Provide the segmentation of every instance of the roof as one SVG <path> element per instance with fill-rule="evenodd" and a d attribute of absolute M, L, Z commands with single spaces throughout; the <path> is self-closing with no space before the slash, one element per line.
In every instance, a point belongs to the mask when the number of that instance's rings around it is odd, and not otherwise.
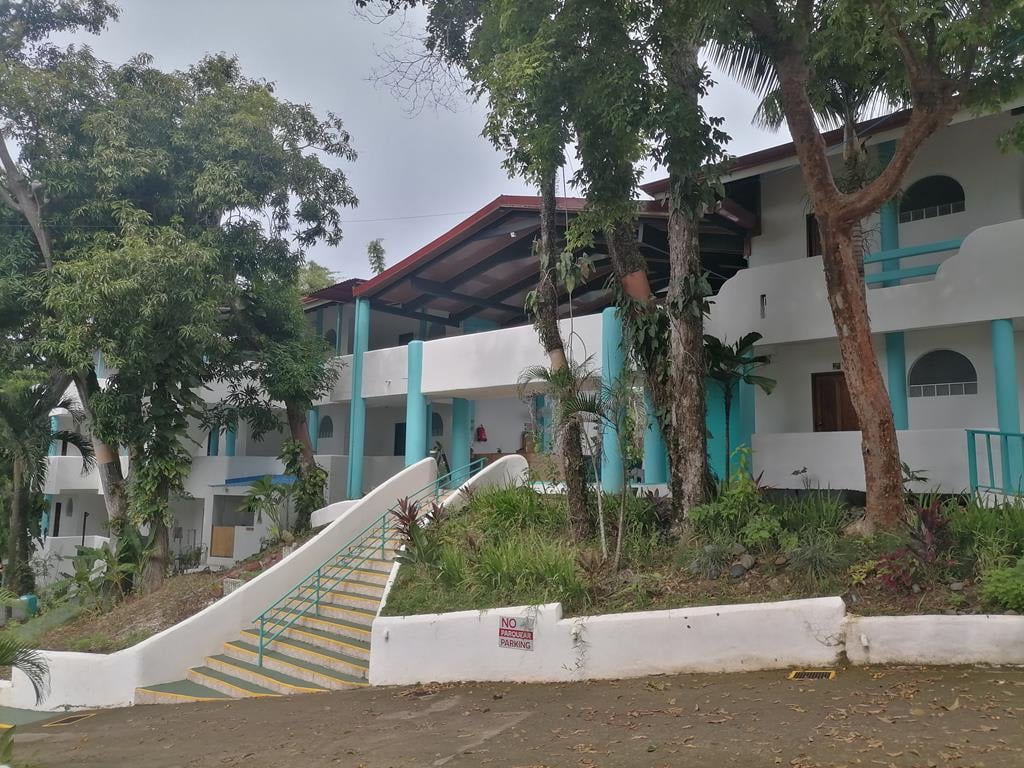
<path fill-rule="evenodd" d="M 732 175 L 797 156 L 795 142 L 785 143 L 734 158 L 728 164 L 726 173 Z M 868 133 L 905 126 L 912 111 L 908 109 L 886 115 L 870 120 L 866 120 L 857 124 L 858 132 Z M 665 178 L 640 186 L 642 190 L 653 197 L 658 197 L 668 191 L 669 179 Z M 821 134 L 827 147 L 837 146 L 842 143 L 844 136 L 844 128 L 838 128 Z"/>
<path fill-rule="evenodd" d="M 345 303 L 353 301 L 354 297 L 354 290 L 366 281 L 361 278 L 352 278 L 347 280 L 337 283 L 315 292 L 308 295 L 303 298 L 303 304 L 312 304 L 320 302 L 328 302 Z"/>
<path fill-rule="evenodd" d="M 369 300 L 373 309 L 415 319 L 455 326 L 472 317 L 499 326 L 523 321 L 525 297 L 538 283 L 538 264 L 533 247 L 540 228 L 540 198 L 531 196 L 500 196 L 430 243 L 377 276 L 353 288 L 353 296 Z M 667 286 L 668 272 L 667 213 L 664 205 L 656 201 L 639 202 L 637 242 L 650 267 L 652 288 L 656 291 Z M 725 211 L 708 216 L 702 229 L 702 248 L 713 255 L 712 271 L 725 279 L 745 264 L 743 230 Z M 572 295 L 572 306 L 575 312 L 593 312 L 610 304 L 613 299 L 606 285 L 613 271 L 602 236 L 598 235 L 589 253 L 594 268 Z M 570 219 L 584 210 L 587 201 L 580 198 L 557 198 L 558 225 L 563 231 Z M 570 296 L 564 295 L 559 298 L 567 312 Z"/>

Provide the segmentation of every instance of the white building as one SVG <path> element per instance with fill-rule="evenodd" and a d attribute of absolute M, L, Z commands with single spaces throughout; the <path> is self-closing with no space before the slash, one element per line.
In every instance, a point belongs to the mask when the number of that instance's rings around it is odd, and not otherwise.
<path fill-rule="evenodd" d="M 452 468 L 464 467 L 474 457 L 526 451 L 541 474 L 547 465 L 530 446 L 551 447 L 543 398 L 519 399 L 516 386 L 523 369 L 547 362 L 522 307 L 538 278 L 533 243 L 539 224 L 537 198 L 501 196 L 436 240 L 370 281 L 349 280 L 307 297 L 306 310 L 313 326 L 336 350 L 344 365 L 333 392 L 317 405 L 310 419 L 317 460 L 330 472 L 330 501 L 358 497 L 440 443 Z M 929 477 L 928 486 L 951 492 L 972 488 L 1020 492 L 1024 467 L 1020 420 L 1024 317 L 1024 158 L 998 150 L 997 138 L 1023 116 L 1015 109 L 987 117 L 957 120 L 926 143 L 906 177 L 904 194 L 864 224 L 871 239 L 865 269 L 875 346 L 893 403 L 903 460 Z M 757 330 L 774 362 L 762 372 L 779 383 L 771 396 L 745 389 L 738 394 L 732 416 L 732 444 L 752 446 L 754 469 L 768 486 L 864 489 L 859 432 L 845 389 L 813 218 L 791 143 L 736 159 L 726 180 L 727 201 L 701 227 L 702 256 L 717 291 L 707 331 L 730 341 Z M 211 565 L 226 564 L 257 551 L 263 530 L 237 510 L 252 477 L 281 474 L 279 432 L 255 442 L 242 426 L 237 434 L 193 435 L 197 446 L 187 498 L 175 499 L 174 550 L 202 547 Z M 617 324 L 605 285 L 611 270 L 599 239 L 593 251 L 596 273 L 570 297 L 562 297 L 563 332 L 578 359 L 589 358 L 596 372 L 616 365 Z M 49 535 L 73 539 L 104 533 L 106 517 L 96 474 L 81 476 L 81 462 L 57 449 L 46 490 L 51 500 Z M 664 293 L 668 277 L 663 181 L 644 188 L 655 199 L 642 204 L 637 233 L 656 292 Z M 886 156 L 906 119 L 900 113 L 871 122 L 865 133 L 869 150 Z M 722 397 L 709 396 L 710 457 L 719 472 L 724 462 Z M 655 430 L 647 431 L 644 480 L 665 482 L 664 446 Z M 565 223 L 582 208 L 583 200 L 563 199 L 558 206 Z M 838 154 L 839 135 L 826 136 Z"/>

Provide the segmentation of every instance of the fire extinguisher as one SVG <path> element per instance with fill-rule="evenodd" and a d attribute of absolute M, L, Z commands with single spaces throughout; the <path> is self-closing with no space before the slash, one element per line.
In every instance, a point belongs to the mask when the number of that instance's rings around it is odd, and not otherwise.
<path fill-rule="evenodd" d="M 478 425 L 475 431 L 475 442 L 485 442 L 488 440 L 486 430 L 483 425 Z"/>

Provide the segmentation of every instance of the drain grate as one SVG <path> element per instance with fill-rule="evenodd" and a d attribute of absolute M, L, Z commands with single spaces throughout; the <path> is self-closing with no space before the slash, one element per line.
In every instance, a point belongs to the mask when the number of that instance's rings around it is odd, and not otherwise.
<path fill-rule="evenodd" d="M 788 674 L 788 680 L 831 680 L 835 678 L 836 674 L 835 670 L 794 670 Z"/>
<path fill-rule="evenodd" d="M 42 726 L 45 728 L 69 725 L 91 717 L 95 715 L 95 713 L 86 713 L 84 714 L 78 714 L 67 716 L 58 720 L 48 723 Z"/>

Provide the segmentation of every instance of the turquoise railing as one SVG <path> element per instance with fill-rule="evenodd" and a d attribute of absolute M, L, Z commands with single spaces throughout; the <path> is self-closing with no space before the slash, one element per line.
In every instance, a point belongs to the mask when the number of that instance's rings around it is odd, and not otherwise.
<path fill-rule="evenodd" d="M 898 265 L 898 259 L 956 250 L 962 246 L 963 238 L 936 242 L 917 246 L 911 246 L 887 250 L 865 255 L 862 262 L 866 265 L 879 263 L 883 265 L 882 271 L 865 275 L 865 282 L 870 285 L 878 283 L 889 285 L 898 285 L 904 279 L 935 275 L 940 265 L 936 264 L 900 269 Z M 887 266 L 896 263 L 896 268 L 888 270 Z"/>
<path fill-rule="evenodd" d="M 969 480 L 972 492 L 985 491 L 992 491 L 1009 494 L 1024 495 L 1024 433 L 967 429 L 967 447 Z M 978 464 L 978 439 L 983 443 L 987 470 L 984 477 L 979 475 Z M 1000 470 L 998 481 L 995 469 L 994 453 L 998 453 Z M 993 442 L 997 448 L 993 452 Z"/>
<path fill-rule="evenodd" d="M 388 542 L 394 532 L 394 514 L 404 500 L 419 503 L 437 500 L 445 490 L 458 487 L 484 466 L 487 460 L 481 458 L 441 476 L 395 503 L 380 517 L 375 520 L 253 620 L 259 626 L 258 665 L 263 666 L 264 653 L 270 644 L 304 617 L 312 613 L 319 616 L 321 600 L 325 591 L 329 591 L 332 584 L 342 581 L 376 555 L 385 556 Z"/>

